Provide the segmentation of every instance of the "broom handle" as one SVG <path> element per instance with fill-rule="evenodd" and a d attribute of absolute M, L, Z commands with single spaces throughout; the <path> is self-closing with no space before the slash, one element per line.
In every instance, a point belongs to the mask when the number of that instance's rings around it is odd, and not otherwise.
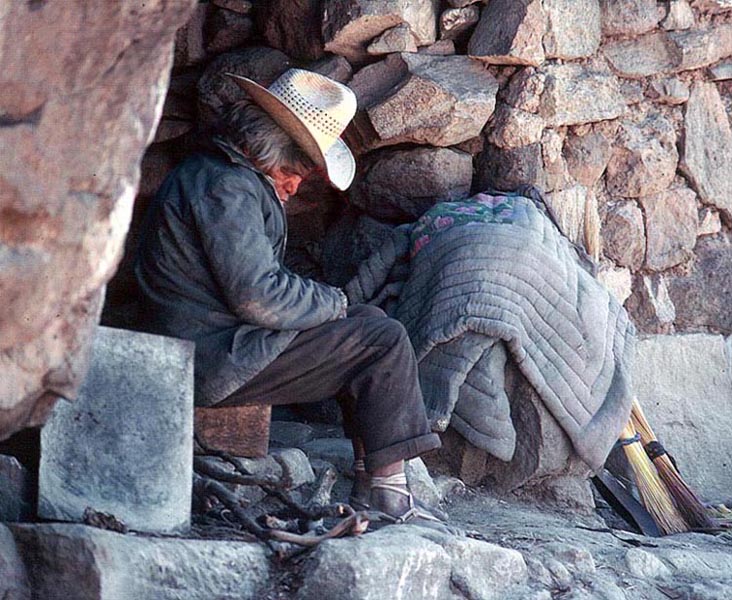
<path fill-rule="evenodd" d="M 640 435 L 642 444 L 644 448 L 650 444 L 656 445 L 655 452 L 649 452 L 649 454 L 656 454 L 655 458 L 665 453 L 668 457 L 674 469 L 677 473 L 679 472 L 676 461 L 672 455 L 666 451 L 664 447 L 659 443 L 657 438 L 644 414 L 637 397 L 633 397 L 631 413 L 631 420 L 636 430 Z"/>

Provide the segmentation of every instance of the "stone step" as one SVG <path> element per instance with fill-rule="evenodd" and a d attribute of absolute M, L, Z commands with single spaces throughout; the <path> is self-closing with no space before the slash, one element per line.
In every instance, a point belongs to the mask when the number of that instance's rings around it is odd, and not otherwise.
<path fill-rule="evenodd" d="M 42 431 L 39 482 L 39 516 L 53 520 L 80 521 L 86 508 L 111 514 L 134 530 L 160 532 L 184 530 L 189 527 L 192 485 L 193 401 L 193 344 L 182 340 L 99 326 L 93 342 L 90 370 L 75 402 L 58 402 L 51 417 Z"/>
<path fill-rule="evenodd" d="M 34 598 L 88 600 L 180 600 L 233 600 L 243 598 L 263 598 L 271 576 L 269 561 L 262 544 L 197 539 L 163 538 L 121 534 L 76 524 L 45 524 L 41 525 L 13 525 L 12 530 L 20 553 L 26 564 Z"/>

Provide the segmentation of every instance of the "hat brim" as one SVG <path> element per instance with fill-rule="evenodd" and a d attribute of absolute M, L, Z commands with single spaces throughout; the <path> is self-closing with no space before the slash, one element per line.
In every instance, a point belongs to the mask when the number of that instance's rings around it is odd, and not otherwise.
<path fill-rule="evenodd" d="M 347 189 L 353 180 L 355 173 L 355 160 L 350 150 L 339 137 L 331 147 L 323 151 L 305 124 L 296 113 L 266 88 L 248 78 L 230 73 L 225 74 L 230 77 L 297 143 L 316 164 L 325 169 L 328 179 L 333 186 L 342 191 Z"/>

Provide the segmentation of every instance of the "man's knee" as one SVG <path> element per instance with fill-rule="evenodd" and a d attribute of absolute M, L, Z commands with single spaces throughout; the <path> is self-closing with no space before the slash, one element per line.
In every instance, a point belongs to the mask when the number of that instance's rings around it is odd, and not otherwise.
<path fill-rule="evenodd" d="M 401 322 L 395 319 L 388 317 L 371 317 L 364 320 L 364 326 L 373 345 L 393 347 L 402 344 L 410 344 L 409 338 L 405 328 Z"/>

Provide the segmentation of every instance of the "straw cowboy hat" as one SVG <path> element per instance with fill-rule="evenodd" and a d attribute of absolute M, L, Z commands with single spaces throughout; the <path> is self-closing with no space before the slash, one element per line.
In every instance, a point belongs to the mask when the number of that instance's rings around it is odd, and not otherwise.
<path fill-rule="evenodd" d="M 289 69 L 267 88 L 247 78 L 230 73 L 226 73 L 295 140 L 315 163 L 324 168 L 332 185 L 341 191 L 347 189 L 352 182 L 355 172 L 355 159 L 340 136 L 355 114 L 357 106 L 355 94 L 346 86 L 322 75 L 301 69 Z"/>

